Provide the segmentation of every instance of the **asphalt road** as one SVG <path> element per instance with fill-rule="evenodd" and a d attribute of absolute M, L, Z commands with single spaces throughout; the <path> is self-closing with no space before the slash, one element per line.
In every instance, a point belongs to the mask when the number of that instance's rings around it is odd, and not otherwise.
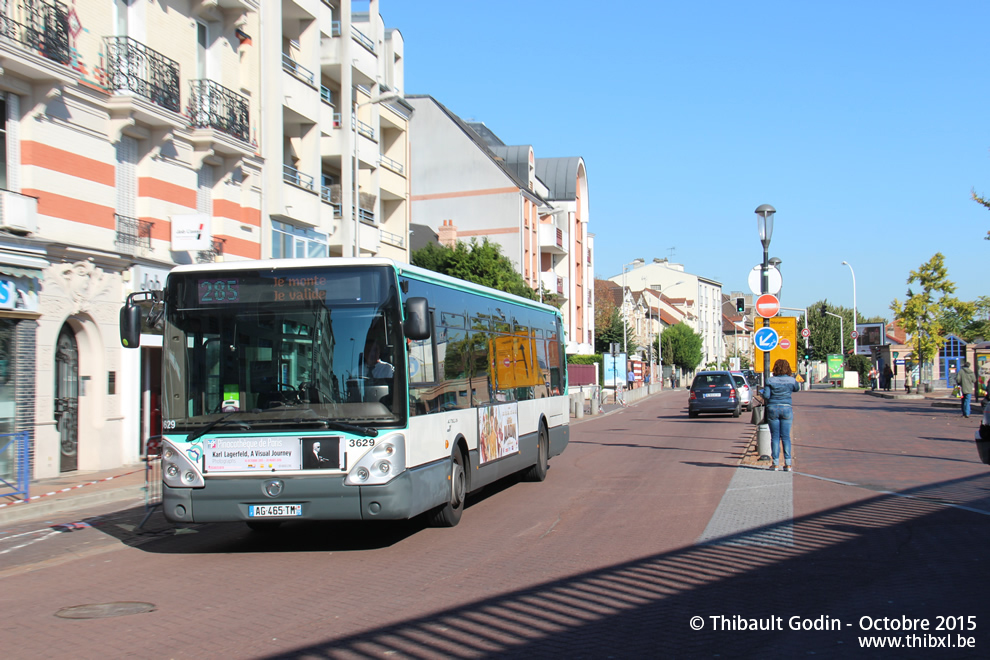
<path fill-rule="evenodd" d="M 978 462 L 972 437 L 979 420 L 920 402 L 896 402 L 833 390 L 796 394 L 795 474 L 739 466 L 753 431 L 746 415 L 687 419 L 685 392 L 666 392 L 621 410 L 574 424 L 568 451 L 553 460 L 545 483 L 504 482 L 472 498 L 459 527 L 433 530 L 419 520 L 395 524 L 286 523 L 276 534 L 257 534 L 240 524 L 171 526 L 157 513 L 138 531 L 144 508 L 90 511 L 71 519 L 20 524 L 0 538 L 0 597 L 4 603 L 4 658 L 232 657 L 434 658 L 855 657 L 986 657 L 990 642 L 985 559 L 990 536 L 990 468 Z M 865 636 L 901 641 L 896 651 L 861 648 Z"/>

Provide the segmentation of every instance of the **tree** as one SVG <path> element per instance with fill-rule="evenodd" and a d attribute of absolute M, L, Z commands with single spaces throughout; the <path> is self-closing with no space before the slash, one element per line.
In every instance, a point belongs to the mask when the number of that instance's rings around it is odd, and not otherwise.
<path fill-rule="evenodd" d="M 990 209 L 990 199 L 988 199 L 978 195 L 975 190 L 971 190 L 971 196 L 973 200 L 987 208 Z M 988 231 L 986 236 L 984 236 L 984 240 L 990 240 L 990 231 Z"/>
<path fill-rule="evenodd" d="M 946 324 L 954 314 L 971 319 L 976 310 L 976 304 L 959 300 L 951 295 L 955 290 L 955 284 L 948 279 L 944 257 L 941 253 L 937 253 L 916 271 L 911 271 L 907 281 L 908 285 L 917 282 L 922 291 L 915 293 L 910 287 L 907 291 L 907 297 L 903 304 L 897 299 L 893 300 L 890 307 L 901 326 L 912 333 L 910 344 L 913 350 L 915 361 L 920 365 L 929 364 L 947 338 Z M 920 379 L 917 387 L 920 393 Z"/>
<path fill-rule="evenodd" d="M 638 349 L 638 345 L 633 338 L 632 329 L 628 324 L 624 324 L 620 316 L 618 307 L 612 306 L 611 313 L 602 326 L 596 323 L 595 334 L 595 351 L 605 354 L 610 353 L 610 343 L 618 343 L 622 353 L 624 342 L 627 349 L 627 354 L 631 354 Z"/>
<path fill-rule="evenodd" d="M 693 371 L 701 362 L 703 339 L 701 335 L 694 332 L 687 324 L 681 322 L 664 330 L 661 334 L 661 347 L 664 363 L 675 365 L 685 372 Z"/>
<path fill-rule="evenodd" d="M 413 253 L 410 259 L 414 265 L 478 284 L 510 293 L 532 300 L 539 300 L 539 294 L 527 284 L 509 259 L 501 254 L 501 246 L 484 238 L 480 245 L 475 238 L 468 244 L 460 241 L 452 247 L 431 243 Z"/>
<path fill-rule="evenodd" d="M 853 345 L 851 335 L 853 329 L 852 316 L 852 309 L 831 305 L 824 298 L 808 306 L 808 326 L 810 334 L 808 339 L 801 338 L 799 345 L 800 353 L 804 354 L 809 343 L 812 348 L 811 355 L 813 360 L 826 361 L 828 354 L 840 354 L 840 349 L 851 349 Z M 841 328 L 841 333 L 843 336 L 840 342 L 840 319 L 828 314 L 823 315 L 821 311 L 823 307 L 829 312 L 842 317 Z"/>

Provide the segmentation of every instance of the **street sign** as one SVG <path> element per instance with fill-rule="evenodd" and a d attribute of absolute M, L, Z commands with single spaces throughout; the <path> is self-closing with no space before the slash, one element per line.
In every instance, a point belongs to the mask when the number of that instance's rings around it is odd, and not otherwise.
<path fill-rule="evenodd" d="M 855 330 L 853 330 L 850 334 L 850 335 L 852 339 L 856 339 L 859 337 L 859 333 Z"/>
<path fill-rule="evenodd" d="M 805 338 L 806 338 L 810 337 L 810 329 L 808 328 L 803 328 L 801 331 L 801 336 Z"/>
<path fill-rule="evenodd" d="M 781 272 L 775 267 L 771 265 L 768 268 L 768 293 L 777 294 L 780 292 L 782 281 Z M 762 264 L 757 264 L 750 272 L 748 276 L 748 284 L 752 293 L 759 295 L 762 293 L 761 286 Z"/>
<path fill-rule="evenodd" d="M 785 337 L 781 337 L 778 345 L 780 349 L 785 350 L 789 349 L 791 347 L 791 343 L 789 339 Z"/>
<path fill-rule="evenodd" d="M 754 343 L 757 348 L 762 351 L 771 351 L 776 348 L 779 342 L 779 337 L 777 332 L 771 327 L 761 327 L 756 332 L 754 336 Z"/>
<path fill-rule="evenodd" d="M 779 359 L 786 359 L 793 370 L 797 365 L 797 348 L 798 340 L 797 317 L 791 316 L 778 316 L 768 319 L 768 327 L 773 329 L 777 334 L 779 339 L 775 348 L 770 350 L 770 367 Z M 758 373 L 763 371 L 763 352 L 758 345 L 755 347 L 754 368 Z M 784 348 L 785 338 L 788 346 Z"/>
<path fill-rule="evenodd" d="M 780 309 L 780 303 L 776 296 L 768 293 L 760 296 L 757 300 L 755 308 L 759 316 L 766 318 L 771 318 L 777 315 Z"/>

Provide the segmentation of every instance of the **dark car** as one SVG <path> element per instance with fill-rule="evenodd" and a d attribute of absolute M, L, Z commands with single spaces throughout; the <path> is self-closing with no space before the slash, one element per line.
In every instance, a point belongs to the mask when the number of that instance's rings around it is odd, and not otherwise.
<path fill-rule="evenodd" d="M 742 404 L 732 376 L 729 371 L 703 371 L 697 373 L 692 383 L 689 393 L 688 411 L 689 417 L 697 417 L 701 412 L 710 413 L 731 413 L 735 418 L 740 415 Z"/>

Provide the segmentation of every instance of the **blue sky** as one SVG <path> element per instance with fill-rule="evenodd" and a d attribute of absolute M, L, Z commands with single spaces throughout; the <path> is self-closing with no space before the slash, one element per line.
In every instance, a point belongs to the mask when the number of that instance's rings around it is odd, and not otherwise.
<path fill-rule="evenodd" d="M 915 1 L 653 2 L 600 3 L 583 0 L 504 0 L 500 2 L 379 0 L 385 26 L 399 29 L 405 41 L 405 94 L 429 94 L 464 119 L 482 121 L 507 144 L 532 144 L 537 157 L 582 156 L 589 172 L 590 231 L 596 235 L 596 277 L 611 277 L 636 258 L 669 257 L 692 273 L 721 281 L 724 291 L 747 290 L 747 274 L 763 258 L 753 210 L 767 202 L 778 210 L 769 254 L 782 260 L 782 306 L 803 307 L 821 299 L 852 308 L 853 278 L 845 260 L 855 269 L 857 309 L 861 315 L 891 318 L 890 301 L 905 298 L 908 275 L 937 252 L 943 253 L 958 296 L 968 301 L 989 293 L 984 283 L 990 271 L 990 212 L 970 199 L 971 190 L 990 196 L 990 3 L 955 0 L 943 3 Z"/>

